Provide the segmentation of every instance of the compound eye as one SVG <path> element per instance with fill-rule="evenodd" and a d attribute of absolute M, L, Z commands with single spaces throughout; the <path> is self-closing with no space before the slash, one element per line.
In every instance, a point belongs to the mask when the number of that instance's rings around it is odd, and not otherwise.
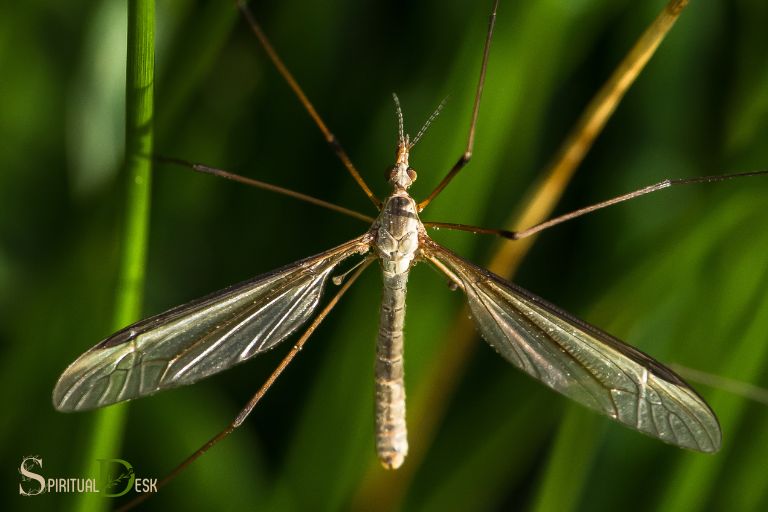
<path fill-rule="evenodd" d="M 385 178 L 386 181 L 390 181 L 394 176 L 396 171 L 396 167 L 395 166 L 391 166 L 386 168 L 384 172 Z"/>
<path fill-rule="evenodd" d="M 411 181 L 411 182 L 415 182 L 417 178 L 417 174 L 416 171 L 411 168 L 408 168 L 406 172 L 409 177 Z"/>

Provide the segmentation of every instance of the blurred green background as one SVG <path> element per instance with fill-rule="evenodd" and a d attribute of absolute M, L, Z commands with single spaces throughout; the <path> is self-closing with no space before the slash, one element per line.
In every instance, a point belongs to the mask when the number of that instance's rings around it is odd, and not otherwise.
<path fill-rule="evenodd" d="M 370 269 L 321 328 L 240 431 L 215 448 L 147 504 L 147 509 L 318 510 L 401 508 L 407 510 L 765 510 L 768 506 L 768 417 L 766 406 L 706 384 L 694 384 L 720 416 L 724 433 L 723 451 L 713 456 L 688 453 L 637 434 L 583 410 L 514 370 L 478 339 L 456 392 L 446 396 L 448 412 L 399 500 L 380 502 L 360 492 L 366 474 L 374 490 L 387 497 L 391 476 L 376 468 L 373 445 L 373 359 L 380 277 Z M 61 3 L 34 1 L 0 4 L 0 381 L 4 410 L 0 424 L 4 510 L 63 510 L 72 505 L 72 495 L 18 496 L 19 466 L 23 455 L 41 454 L 46 476 L 81 477 L 94 413 L 62 414 L 53 411 L 49 396 L 59 374 L 75 357 L 110 333 L 124 198 L 121 170 L 124 114 L 125 3 L 72 0 Z M 764 387 L 768 347 L 768 177 L 669 190 L 568 223 L 542 234 L 514 281 L 664 361 Z M 391 92 L 398 92 L 411 134 L 446 95 L 447 107 L 411 156 L 420 178 L 411 192 L 423 198 L 462 152 L 490 1 L 363 2 L 343 0 L 313 2 L 254 2 L 253 9 L 288 65 L 377 194 L 387 193 L 382 170 L 392 163 L 396 129 Z M 617 112 L 571 184 L 557 211 L 564 212 L 668 178 L 768 168 L 768 4 L 762 0 L 693 1 Z M 425 219 L 500 227 L 507 221 L 588 100 L 664 3 L 599 0 L 523 2 L 501 2 L 473 162 L 423 215 Z M 177 1 L 157 5 L 156 149 L 161 154 L 202 162 L 291 188 L 371 214 L 371 208 L 267 60 L 230 2 Z M 155 170 L 144 312 L 148 315 L 336 245 L 366 230 L 365 224 L 316 207 L 182 169 L 162 166 Z M 287 346 L 192 387 L 167 392 L 131 404 L 123 447 L 112 455 L 132 462 L 139 476 L 160 477 L 231 420 L 287 350 Z M 448 290 L 444 279 L 421 264 L 411 276 L 406 334 L 408 392 L 421 386 L 427 368 L 450 338 L 463 299 Z M 490 237 L 441 231 L 434 238 L 481 264 L 499 243 Z M 408 409 L 412 424 L 432 411 Z"/>

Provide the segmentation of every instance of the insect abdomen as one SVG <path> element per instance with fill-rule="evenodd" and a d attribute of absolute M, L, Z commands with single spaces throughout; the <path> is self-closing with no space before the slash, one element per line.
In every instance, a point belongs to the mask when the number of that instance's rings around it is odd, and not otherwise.
<path fill-rule="evenodd" d="M 375 378 L 376 382 L 376 443 L 378 458 L 387 469 L 397 469 L 403 462 L 408 452 L 403 356 L 403 330 L 405 314 L 405 304 L 407 273 L 387 276 L 385 273 L 376 356 Z"/>

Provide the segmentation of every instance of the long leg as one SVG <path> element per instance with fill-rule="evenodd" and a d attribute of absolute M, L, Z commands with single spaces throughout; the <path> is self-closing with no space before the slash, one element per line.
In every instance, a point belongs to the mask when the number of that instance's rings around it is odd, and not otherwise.
<path fill-rule="evenodd" d="M 492 11 L 489 17 L 488 29 L 484 47 L 480 73 L 475 96 L 466 147 L 464 151 L 449 172 L 429 195 L 429 196 L 418 204 L 419 211 L 423 210 L 432 200 L 434 200 L 460 170 L 470 161 L 473 151 L 475 132 L 481 98 L 484 86 L 488 60 L 499 0 L 495 0 Z"/>
<path fill-rule="evenodd" d="M 591 147 L 629 88 L 634 82 L 644 68 L 687 4 L 689 0 L 670 0 L 656 18 L 640 37 L 616 69 L 587 106 L 563 143 L 552 161 L 542 174 L 543 178 L 536 191 L 526 204 L 518 224 L 524 226 L 536 225 L 548 216 L 561 196 L 567 183 Z M 500 254 L 499 259 L 505 258 Z"/>
<path fill-rule="evenodd" d="M 747 172 L 730 174 L 677 179 L 669 179 L 583 208 L 559 216 L 532 226 L 522 230 L 513 232 L 513 239 L 519 239 L 524 238 L 559 224 L 597 210 L 667 188 L 678 185 L 684 185 L 715 182 L 744 177 L 763 175 L 768 174 L 768 170 L 760 170 Z"/>
<path fill-rule="evenodd" d="M 316 317 L 277 367 L 231 423 L 223 430 L 214 436 L 175 468 L 156 485 L 158 490 L 170 482 L 182 471 L 220 441 L 225 438 L 241 425 L 289 364 L 302 349 L 308 339 L 335 306 L 341 298 L 373 260 L 364 260 L 364 262 L 344 283 L 334 296 Z M 119 512 L 132 509 L 150 497 L 152 493 L 144 493 L 117 509 Z"/>
<path fill-rule="evenodd" d="M 189 168 L 200 173 L 212 175 L 233 181 L 297 199 L 370 223 L 374 222 L 374 218 L 350 209 L 323 200 L 315 197 L 261 181 L 202 164 L 190 162 L 182 159 L 170 157 L 165 157 L 156 155 L 153 159 L 158 162 L 173 164 Z"/>
<path fill-rule="evenodd" d="M 569 176 L 581 162 L 628 89 L 640 73 L 687 4 L 689 0 L 671 0 L 653 23 L 644 33 L 616 70 L 590 103 L 572 130 L 545 174 L 547 176 L 558 174 Z M 447 185 L 451 180 L 471 159 L 474 142 L 474 134 L 485 77 L 487 62 L 498 3 L 497 0 L 490 17 L 488 33 L 486 39 L 480 77 L 477 89 L 466 149 L 454 166 L 428 197 L 419 204 L 420 211 L 424 209 Z"/>
<path fill-rule="evenodd" d="M 237 0 L 237 6 L 277 70 L 287 83 L 322 133 L 326 141 L 342 162 L 359 186 L 376 207 L 380 208 L 382 203 L 375 195 L 366 183 L 335 136 L 329 129 L 297 82 L 275 50 L 248 7 L 245 0 Z"/>
<path fill-rule="evenodd" d="M 768 175 L 768 170 L 759 170 L 746 172 L 729 174 L 676 179 L 668 179 L 642 188 L 553 218 L 518 231 L 513 231 L 501 229 L 485 228 L 461 224 L 436 222 L 424 222 L 424 226 L 428 228 L 467 231 L 479 234 L 490 234 L 513 240 L 522 239 L 559 224 L 609 206 L 623 202 L 654 192 L 678 185 L 684 185 L 716 182 L 745 177 L 764 175 Z"/>

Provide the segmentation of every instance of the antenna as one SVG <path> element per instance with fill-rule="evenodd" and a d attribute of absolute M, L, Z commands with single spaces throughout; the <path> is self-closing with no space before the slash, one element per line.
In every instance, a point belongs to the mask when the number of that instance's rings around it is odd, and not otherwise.
<path fill-rule="evenodd" d="M 437 107 L 425 122 L 410 145 L 411 148 L 417 143 L 424 134 L 431 124 L 439 115 L 445 105 L 448 98 L 446 97 L 441 101 Z"/>
<path fill-rule="evenodd" d="M 405 143 L 404 128 L 404 122 L 403 115 L 401 107 L 398 96 L 393 91 L 392 95 L 396 108 L 396 113 L 398 121 L 398 143 L 402 145 Z"/>
<path fill-rule="evenodd" d="M 418 132 L 413 141 L 407 143 L 410 150 L 423 136 L 433 121 L 437 118 L 444 107 L 447 100 L 447 97 L 441 101 L 437 107 L 428 118 Z M 399 145 L 408 142 L 404 132 L 404 120 L 401 105 L 398 97 L 395 92 L 391 94 L 395 103 L 398 122 Z"/>

